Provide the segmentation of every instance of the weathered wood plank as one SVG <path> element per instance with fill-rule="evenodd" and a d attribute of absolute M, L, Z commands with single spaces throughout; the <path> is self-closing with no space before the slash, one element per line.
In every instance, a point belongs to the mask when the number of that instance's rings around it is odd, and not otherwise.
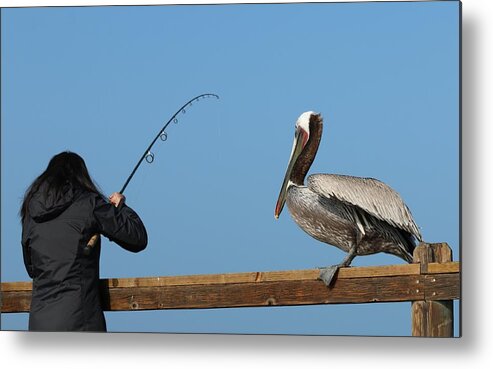
<path fill-rule="evenodd" d="M 32 289 L 32 282 L 5 282 L 1 283 L 0 291 L 4 292 L 17 291 L 31 291 Z"/>
<path fill-rule="evenodd" d="M 174 276 L 139 278 L 108 279 L 108 286 L 113 287 L 150 287 L 157 286 L 219 284 L 232 283 L 249 283 L 302 280 L 317 280 L 319 275 L 319 269 L 310 269 L 306 270 L 279 271 L 259 272 L 254 272 L 223 274 L 203 275 Z M 346 279 L 366 277 L 392 276 L 405 275 L 414 275 L 419 274 L 419 264 L 404 264 L 400 265 L 369 267 L 359 267 L 341 268 L 338 273 L 337 279 Z"/>
<path fill-rule="evenodd" d="M 449 300 L 460 299 L 460 275 L 457 273 L 453 273 L 449 274 L 424 275 L 424 285 L 425 299 L 426 301 L 441 300 Z"/>
<path fill-rule="evenodd" d="M 435 263 L 429 263 L 427 268 L 427 272 L 423 274 L 429 273 L 431 274 L 450 273 L 460 273 L 460 264 L 461 263 L 457 262 Z"/>
<path fill-rule="evenodd" d="M 253 272 L 222 274 L 200 275 L 170 276 L 129 278 L 120 278 L 102 279 L 103 283 L 115 288 L 146 287 L 176 285 L 243 283 L 295 280 L 316 280 L 320 271 L 317 269 L 309 269 L 307 270 Z M 393 276 L 404 275 L 416 275 L 420 274 L 420 264 L 402 264 L 398 265 L 340 268 L 336 279 L 346 279 L 368 277 Z M 458 273 L 460 265 L 457 261 L 443 264 L 436 263 L 428 264 L 428 271 L 425 273 Z M 1 284 L 1 290 L 5 292 L 12 291 L 30 291 L 32 288 L 32 282 L 5 282 Z"/>
<path fill-rule="evenodd" d="M 292 305 L 360 303 L 425 300 L 427 293 L 430 299 L 447 298 L 458 298 L 458 275 L 441 274 L 422 276 L 417 275 L 340 279 L 335 281 L 333 288 L 327 289 L 321 281 L 313 280 L 270 281 L 260 282 L 212 284 L 208 285 L 174 285 L 147 287 L 114 287 L 101 283 L 104 310 L 111 311 L 161 309 L 178 309 L 244 307 L 279 305 L 287 306 Z M 3 303 L 2 312 L 29 312 L 30 291 L 8 291 L 2 293 Z M 433 283 L 431 278 L 436 278 Z M 431 287 L 426 283 L 432 283 Z"/>
<path fill-rule="evenodd" d="M 101 291 L 103 298 L 103 309 L 109 311 L 141 310 L 156 309 L 178 309 L 244 307 L 266 306 L 273 305 L 293 305 L 359 303 L 403 301 L 409 301 L 423 299 L 425 291 L 418 282 L 419 276 L 398 276 L 392 277 L 357 278 L 337 280 L 330 290 L 320 281 L 314 280 L 254 282 L 248 283 L 231 283 L 203 285 L 174 285 L 147 287 L 114 287 L 101 285 Z M 3 301 L 2 312 L 29 312 L 30 298 L 30 291 L 10 291 L 2 293 Z"/>
<path fill-rule="evenodd" d="M 118 288 L 109 288 L 104 299 L 104 308 L 111 311 L 124 310 L 175 309 L 246 307 L 253 307 L 279 305 L 285 306 L 296 305 L 382 302 L 418 300 L 424 298 L 424 291 L 416 288 L 416 278 L 412 276 L 400 276 L 396 277 L 384 277 L 338 280 L 330 290 L 320 281 L 309 280 L 303 281 L 271 281 L 259 283 L 242 283 L 202 285 Z"/>
<path fill-rule="evenodd" d="M 459 263 L 445 263 L 436 265 L 428 264 L 425 274 L 420 274 L 421 264 L 407 264 L 384 266 L 342 268 L 338 273 L 333 287 L 329 289 L 318 279 L 319 269 L 287 271 L 255 272 L 225 274 L 157 277 L 110 279 L 101 279 L 100 286 L 105 310 L 110 311 L 157 309 L 177 309 L 247 307 L 277 305 L 294 305 L 360 303 L 425 300 L 429 301 L 459 298 Z M 32 283 L 28 282 L 3 282 L 1 286 L 3 303 L 2 312 L 29 312 Z"/>
<path fill-rule="evenodd" d="M 29 312 L 30 308 L 31 298 L 31 291 L 9 291 L 7 292 L 2 292 L 1 311 L 3 313 L 8 313 Z"/>

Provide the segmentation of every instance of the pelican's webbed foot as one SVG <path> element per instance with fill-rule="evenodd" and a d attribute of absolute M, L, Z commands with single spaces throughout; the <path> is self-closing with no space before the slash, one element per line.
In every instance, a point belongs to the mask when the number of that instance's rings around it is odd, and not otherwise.
<path fill-rule="evenodd" d="M 320 279 L 324 282 L 327 287 L 331 287 L 330 286 L 337 271 L 340 267 L 340 265 L 334 265 L 332 266 L 323 267 L 319 268 L 320 272 L 319 279 Z"/>
<path fill-rule="evenodd" d="M 319 278 L 324 282 L 327 287 L 330 287 L 334 277 L 339 268 L 344 267 L 349 267 L 356 254 L 356 246 L 353 246 L 348 254 L 345 258 L 340 264 L 324 267 L 319 268 L 320 272 Z"/>

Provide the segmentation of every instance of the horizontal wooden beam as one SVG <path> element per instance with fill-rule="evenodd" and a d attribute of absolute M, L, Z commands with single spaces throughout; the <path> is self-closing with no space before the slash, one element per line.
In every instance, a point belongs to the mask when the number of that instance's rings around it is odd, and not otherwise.
<path fill-rule="evenodd" d="M 253 272 L 225 274 L 102 279 L 100 284 L 104 310 L 111 311 L 242 307 L 254 307 L 278 305 L 286 306 L 296 305 L 326 304 L 443 300 L 458 299 L 460 295 L 459 262 L 430 263 L 426 272 L 421 271 L 419 264 L 409 264 L 382 266 L 341 268 L 333 285 L 329 290 L 318 278 L 319 269 L 285 271 Z M 2 313 L 29 312 L 32 286 L 31 282 L 5 282 L 1 284 Z"/>

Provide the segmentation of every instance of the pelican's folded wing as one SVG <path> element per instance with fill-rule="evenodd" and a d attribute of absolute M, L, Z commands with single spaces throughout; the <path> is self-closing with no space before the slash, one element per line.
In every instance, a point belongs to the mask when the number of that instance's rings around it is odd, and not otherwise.
<path fill-rule="evenodd" d="M 402 200 L 399 194 L 381 181 L 371 178 L 363 178 L 344 175 L 328 174 L 315 174 L 309 176 L 307 180 L 309 188 L 320 195 L 327 197 L 332 197 L 344 202 L 349 203 L 358 207 L 377 218 L 412 234 L 420 241 L 422 241 L 422 237 L 420 232 L 414 221 L 411 213 L 409 209 Z"/>

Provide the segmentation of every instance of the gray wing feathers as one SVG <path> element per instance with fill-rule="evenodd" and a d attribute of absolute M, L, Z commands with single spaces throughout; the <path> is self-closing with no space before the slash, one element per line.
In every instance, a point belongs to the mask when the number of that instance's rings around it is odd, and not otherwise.
<path fill-rule="evenodd" d="M 309 188 L 320 195 L 336 198 L 344 202 L 349 203 L 360 208 L 379 219 L 388 223 L 395 227 L 402 229 L 412 234 L 420 241 L 422 241 L 422 237 L 420 232 L 414 221 L 411 213 L 409 209 L 404 203 L 398 193 L 382 182 L 372 178 L 363 178 L 344 175 L 326 174 L 316 174 L 309 176 L 307 180 Z"/>

